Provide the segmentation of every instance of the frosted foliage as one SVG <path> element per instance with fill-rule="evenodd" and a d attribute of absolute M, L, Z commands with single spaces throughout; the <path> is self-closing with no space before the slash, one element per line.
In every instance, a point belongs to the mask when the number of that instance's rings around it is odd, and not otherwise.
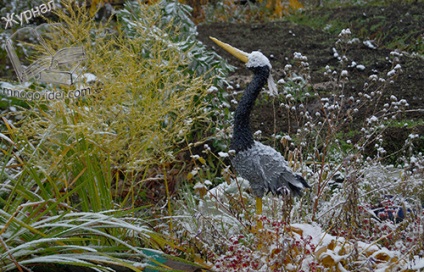
<path fill-rule="evenodd" d="M 272 67 L 268 58 L 260 52 L 258 51 L 254 51 L 248 55 L 248 59 L 249 59 L 246 65 L 248 68 L 253 67 L 262 67 L 267 66 L 271 69 Z"/>

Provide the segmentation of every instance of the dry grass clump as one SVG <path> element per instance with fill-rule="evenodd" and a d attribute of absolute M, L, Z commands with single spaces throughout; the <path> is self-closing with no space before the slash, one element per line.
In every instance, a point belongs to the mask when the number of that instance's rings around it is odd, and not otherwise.
<path fill-rule="evenodd" d="M 203 136 L 195 135 L 196 130 L 208 130 L 209 109 L 205 97 L 212 83 L 198 75 L 189 67 L 193 60 L 189 48 L 184 48 L 176 37 L 180 31 L 177 24 L 163 18 L 163 5 L 132 5 L 119 12 L 121 23 L 111 21 L 100 24 L 93 21 L 85 10 L 68 1 L 61 3 L 63 9 L 56 9 L 61 24 L 54 24 L 55 29 L 46 40 L 48 48 L 55 50 L 73 46 L 83 46 L 87 58 L 78 71 L 81 80 L 71 86 L 34 83 L 24 91 L 29 92 L 64 94 L 61 99 L 27 101 L 30 109 L 17 108 L 13 117 L 2 118 L 6 130 L 0 133 L 1 142 L 0 179 L 1 235 L 0 258 L 5 271 L 16 269 L 23 272 L 39 264 L 66 264 L 96 268 L 100 271 L 106 271 L 108 265 L 123 266 L 139 272 L 148 264 L 161 266 L 165 270 L 169 268 L 153 260 L 142 247 L 160 249 L 174 245 L 166 233 L 158 234 L 151 230 L 154 208 L 143 206 L 146 195 L 143 184 L 154 179 L 158 191 L 162 190 L 161 199 L 170 199 L 167 169 L 182 173 L 191 167 L 181 159 L 189 143 Z M 43 55 L 44 47 L 32 47 Z M 151 206 L 163 203 L 149 202 Z M 172 207 L 168 201 L 168 213 Z M 80 96 L 70 98 L 71 94 Z"/>
<path fill-rule="evenodd" d="M 203 99 L 210 84 L 202 78 L 193 76 L 187 67 L 190 61 L 189 57 L 165 30 L 173 25 L 159 28 L 161 10 L 156 6 L 139 5 L 142 21 L 135 21 L 130 24 L 132 34 L 131 38 L 112 22 L 103 25 L 95 24 L 83 10 L 68 3 L 63 11 L 58 9 L 58 15 L 63 23 L 56 32 L 60 38 L 47 40 L 52 48 L 62 48 L 75 45 L 83 46 L 87 56 L 83 72 L 95 75 L 95 82 L 82 82 L 67 88 L 48 85 L 49 90 L 55 92 L 68 92 L 90 88 L 83 97 L 76 99 L 65 99 L 34 104 L 31 110 L 20 112 L 24 117 L 12 132 L 14 140 L 27 139 L 30 144 L 21 151 L 35 166 L 62 183 L 63 189 L 69 189 L 70 181 L 76 179 L 86 165 L 79 156 L 95 157 L 102 161 L 109 160 L 112 168 L 125 175 L 147 178 L 150 168 L 161 168 L 168 163 L 176 161 L 177 154 L 186 146 L 185 141 L 193 125 L 207 119 L 206 105 Z M 69 171 L 75 174 L 69 176 Z"/>

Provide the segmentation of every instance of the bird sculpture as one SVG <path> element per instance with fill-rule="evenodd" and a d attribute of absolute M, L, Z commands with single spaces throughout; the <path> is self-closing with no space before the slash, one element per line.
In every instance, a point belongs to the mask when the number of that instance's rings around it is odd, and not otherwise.
<path fill-rule="evenodd" d="M 250 186 L 256 199 L 256 214 L 262 214 L 262 197 L 269 192 L 275 195 L 285 195 L 290 194 L 294 196 L 300 196 L 303 189 L 310 187 L 301 175 L 294 173 L 282 155 L 273 148 L 254 140 L 253 134 L 250 127 L 250 116 L 254 103 L 263 87 L 268 81 L 268 86 L 271 92 L 277 93 L 276 87 L 271 75 L 271 64 L 267 57 L 260 52 L 254 51 L 249 54 L 220 41 L 216 38 L 210 37 L 215 43 L 234 56 L 246 64 L 247 68 L 253 71 L 254 76 L 253 79 L 246 88 L 235 112 L 234 119 L 233 135 L 230 145 L 233 155 L 231 158 L 231 162 L 238 175 L 249 181 Z"/>

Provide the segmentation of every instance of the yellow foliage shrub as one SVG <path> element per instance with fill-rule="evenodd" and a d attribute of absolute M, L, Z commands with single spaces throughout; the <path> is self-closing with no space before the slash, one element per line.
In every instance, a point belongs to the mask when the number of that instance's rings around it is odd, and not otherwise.
<path fill-rule="evenodd" d="M 13 133 L 16 139 L 27 139 L 32 144 L 22 151 L 35 166 L 62 181 L 64 187 L 68 186 L 75 176 L 68 176 L 67 172 L 61 170 L 85 167 L 75 165 L 81 153 L 104 160 L 109 159 L 112 167 L 122 172 L 131 172 L 133 176 L 145 177 L 148 170 L 177 160 L 177 155 L 185 146 L 193 125 L 207 118 L 206 104 L 204 98 L 210 82 L 192 75 L 188 70 L 189 58 L 163 29 L 158 28 L 157 23 L 161 20 L 158 6 L 139 5 L 144 22 L 130 23 L 135 35 L 130 38 L 115 24 L 111 22 L 105 25 L 95 24 L 87 12 L 70 3 L 62 3 L 66 8 L 57 12 L 63 25 L 59 30 L 61 38 L 49 40 L 50 46 L 58 49 L 73 45 L 84 46 L 86 56 L 83 72 L 93 74 L 96 78 L 95 83 L 79 83 L 70 87 L 58 86 L 48 86 L 49 91 L 66 93 L 73 90 L 90 87 L 90 91 L 83 97 L 76 99 L 65 99 L 40 102 L 35 102 L 31 110 L 25 110 L 21 112 L 24 117 Z M 82 170 L 77 169 L 75 175 Z"/>

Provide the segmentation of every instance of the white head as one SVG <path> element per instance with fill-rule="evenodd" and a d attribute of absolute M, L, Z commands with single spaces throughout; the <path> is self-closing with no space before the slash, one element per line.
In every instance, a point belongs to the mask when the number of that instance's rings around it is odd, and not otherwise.
<path fill-rule="evenodd" d="M 272 68 L 272 67 L 268 58 L 260 52 L 258 51 L 254 51 L 249 54 L 247 54 L 248 58 L 248 63 L 247 61 L 246 65 L 248 68 L 255 67 L 261 67 L 268 66 L 271 70 Z"/>
<path fill-rule="evenodd" d="M 247 54 L 248 56 L 248 60 L 246 64 L 247 68 L 258 67 L 262 67 L 267 66 L 271 69 L 272 69 L 272 65 L 270 63 L 269 59 L 259 51 L 254 51 L 249 54 Z M 270 73 L 267 81 L 268 85 L 269 93 L 272 97 L 273 96 L 278 94 L 278 90 L 271 73 Z"/>

